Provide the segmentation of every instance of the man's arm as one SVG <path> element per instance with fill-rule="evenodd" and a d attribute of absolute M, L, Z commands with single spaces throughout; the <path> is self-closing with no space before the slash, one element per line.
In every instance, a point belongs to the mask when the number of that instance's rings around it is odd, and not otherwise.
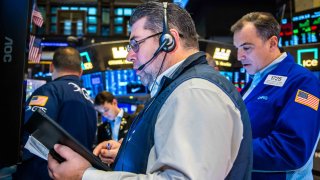
<path fill-rule="evenodd" d="M 223 91 L 207 81 L 202 79 L 191 79 L 180 85 L 169 97 L 160 111 L 155 129 L 155 146 L 151 149 L 148 162 L 147 174 L 135 174 L 127 172 L 108 172 L 100 171 L 90 167 L 79 155 L 74 155 L 71 149 L 63 148 L 64 153 L 61 156 L 68 160 L 61 164 L 57 164 L 54 159 L 49 158 L 49 169 L 54 177 L 80 177 L 83 175 L 82 179 L 124 179 L 128 178 L 135 179 L 167 179 L 170 177 L 196 179 L 221 179 L 225 178 L 230 170 L 237 155 L 241 142 L 243 131 L 240 113 L 229 98 Z M 55 150 L 60 154 L 59 147 Z M 68 157 L 63 156 L 68 155 Z"/>
<path fill-rule="evenodd" d="M 167 179 L 171 177 L 195 179 L 224 179 L 230 170 L 235 159 L 242 139 L 242 124 L 239 110 L 235 108 L 234 104 L 223 91 L 207 81 L 202 79 L 192 79 L 180 85 L 167 100 L 159 113 L 155 129 L 155 144 L 149 155 L 148 167 L 146 175 L 136 174 L 125 172 L 103 172 L 91 168 L 85 171 L 83 179 L 91 179 L 95 178 L 104 179 L 125 179 L 129 177 L 135 179 Z"/>
<path fill-rule="evenodd" d="M 256 171 L 287 171 L 299 169 L 306 164 L 311 157 L 318 138 L 320 125 L 319 116 L 319 109 L 315 110 L 306 105 L 296 102 L 295 100 L 297 96 L 298 89 L 302 90 L 317 96 L 319 95 L 319 85 L 314 78 L 304 78 L 304 80 L 297 83 L 299 85 L 288 88 L 292 91 L 286 93 L 289 97 L 275 122 L 274 127 L 268 136 L 253 139 L 253 169 Z"/>

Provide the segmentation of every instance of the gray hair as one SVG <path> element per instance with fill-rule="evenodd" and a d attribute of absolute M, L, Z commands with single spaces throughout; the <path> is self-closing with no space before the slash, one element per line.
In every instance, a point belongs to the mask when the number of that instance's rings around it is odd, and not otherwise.
<path fill-rule="evenodd" d="M 182 38 L 184 42 L 184 48 L 198 48 L 198 38 L 195 26 L 193 21 L 189 13 L 185 10 L 181 8 L 176 4 L 168 3 L 167 10 L 167 16 L 168 24 L 169 28 L 173 28 L 177 30 Z M 163 19 L 164 13 L 163 8 L 163 4 L 158 2 L 148 2 L 138 6 L 133 13 L 131 17 L 129 23 L 131 27 L 136 21 L 142 18 L 146 17 L 147 19 L 144 28 L 150 30 L 155 33 L 163 31 Z"/>

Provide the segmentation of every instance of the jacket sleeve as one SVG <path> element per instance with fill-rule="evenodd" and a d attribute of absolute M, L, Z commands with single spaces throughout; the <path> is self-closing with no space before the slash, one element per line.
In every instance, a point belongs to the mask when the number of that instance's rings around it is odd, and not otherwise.
<path fill-rule="evenodd" d="M 58 98 L 55 93 L 53 88 L 46 84 L 33 91 L 35 92 L 29 97 L 30 98 L 26 101 L 25 112 L 25 122 L 28 121 L 32 114 L 36 109 L 40 109 L 44 111 L 49 117 L 56 120 L 57 118 L 58 111 L 59 107 L 58 102 Z M 36 97 L 40 97 L 44 99 L 38 99 L 38 101 L 34 98 L 38 98 Z"/>
<path fill-rule="evenodd" d="M 253 141 L 253 167 L 254 171 L 286 171 L 295 170 L 303 167 L 312 156 L 318 139 L 320 126 L 319 106 L 319 79 L 309 77 L 305 77 L 298 80 L 288 88 L 286 92 L 281 93 L 279 94 L 285 96 L 281 109 L 278 113 L 279 114 L 273 121 L 273 126 L 271 132 L 264 137 L 254 138 Z M 309 94 L 305 102 L 301 102 L 297 100 L 298 96 L 298 91 L 301 90 Z M 314 97 L 315 105 L 310 104 L 312 95 Z M 278 108 L 277 105 L 272 108 Z"/>

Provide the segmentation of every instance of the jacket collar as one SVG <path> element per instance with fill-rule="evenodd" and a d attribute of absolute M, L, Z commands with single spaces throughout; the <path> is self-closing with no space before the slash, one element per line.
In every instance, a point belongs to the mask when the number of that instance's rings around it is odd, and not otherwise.
<path fill-rule="evenodd" d="M 295 65 L 294 59 L 292 55 L 288 53 L 287 52 L 287 57 L 282 61 L 280 62 L 276 68 L 267 74 L 261 80 L 251 93 L 248 96 L 245 100 L 245 102 L 247 102 L 257 95 L 260 95 L 261 91 L 268 85 L 263 84 L 269 74 L 283 76 L 287 76 L 289 72 L 293 65 Z M 245 90 L 249 89 L 248 88 L 247 86 L 250 86 L 250 82 L 244 89 Z M 244 91 L 240 93 L 243 94 L 244 94 L 245 91 Z"/>
<path fill-rule="evenodd" d="M 180 65 L 172 76 L 173 77 L 167 77 L 165 76 L 161 79 L 159 89 L 156 95 L 154 96 L 156 96 L 166 87 L 173 81 L 177 78 L 185 71 L 198 64 L 203 64 L 207 63 L 207 60 L 205 58 L 206 54 L 203 52 L 200 51 L 190 56 Z"/>

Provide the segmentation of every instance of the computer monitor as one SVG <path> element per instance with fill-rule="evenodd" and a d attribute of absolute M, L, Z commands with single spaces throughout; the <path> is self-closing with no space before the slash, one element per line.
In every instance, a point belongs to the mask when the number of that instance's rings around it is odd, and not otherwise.
<path fill-rule="evenodd" d="M 234 78 L 233 77 L 233 72 L 229 71 L 219 71 L 219 73 L 231 82 L 232 82 Z"/>
<path fill-rule="evenodd" d="M 113 95 L 118 96 L 131 96 L 144 95 L 148 93 L 147 89 L 141 82 L 139 76 L 137 76 L 135 71 L 132 69 L 125 69 L 123 70 L 111 70 L 105 71 L 106 88 L 105 89 L 113 94 Z"/>
<path fill-rule="evenodd" d="M 25 81 L 26 85 L 26 91 L 25 89 L 26 99 L 25 97 L 26 101 L 32 94 L 35 90 L 46 83 L 46 81 L 44 80 L 30 79 L 26 79 Z"/>
<path fill-rule="evenodd" d="M 96 73 L 91 73 L 82 75 L 81 78 L 83 86 L 84 86 L 92 99 L 94 99 L 97 94 L 102 91 L 105 90 L 104 79 L 104 72 L 94 72 Z"/>
<path fill-rule="evenodd" d="M 21 148 L 20 144 L 21 134 L 21 125 L 23 120 L 25 96 L 24 91 L 24 74 L 27 61 L 26 49 L 27 45 L 28 33 L 31 11 L 31 1 L 27 0 L 1 0 L 0 5 L 2 9 L 0 22 L 1 26 L 1 51 L 0 72 L 2 88 L 3 96 L 1 99 L 1 108 L 0 135 L 1 148 L 0 149 L 0 169 L 18 163 L 21 159 L 20 152 Z"/>
<path fill-rule="evenodd" d="M 293 14 L 292 17 L 288 18 L 283 18 L 281 21 L 281 29 L 279 42 L 279 46 L 291 46 L 307 44 L 314 43 L 319 43 L 320 41 L 320 8 L 313 8 L 315 9 L 311 9 Z"/>
<path fill-rule="evenodd" d="M 134 114 L 137 108 L 137 105 L 136 104 L 122 103 L 118 103 L 119 108 L 125 109 L 124 110 L 124 111 L 130 114 Z"/>
<path fill-rule="evenodd" d="M 316 43 L 320 42 L 320 8 L 314 8 L 316 9 L 312 9 L 294 14 L 292 18 L 293 28 L 293 38 L 297 40 L 299 45 L 300 44 Z"/>
<path fill-rule="evenodd" d="M 305 44 L 293 46 L 283 47 L 285 52 L 287 52 L 291 54 L 299 65 L 300 65 L 307 68 L 312 71 L 320 71 L 320 65 L 319 61 L 320 57 L 319 58 L 320 48 L 320 43 L 314 43 L 310 44 Z"/>

